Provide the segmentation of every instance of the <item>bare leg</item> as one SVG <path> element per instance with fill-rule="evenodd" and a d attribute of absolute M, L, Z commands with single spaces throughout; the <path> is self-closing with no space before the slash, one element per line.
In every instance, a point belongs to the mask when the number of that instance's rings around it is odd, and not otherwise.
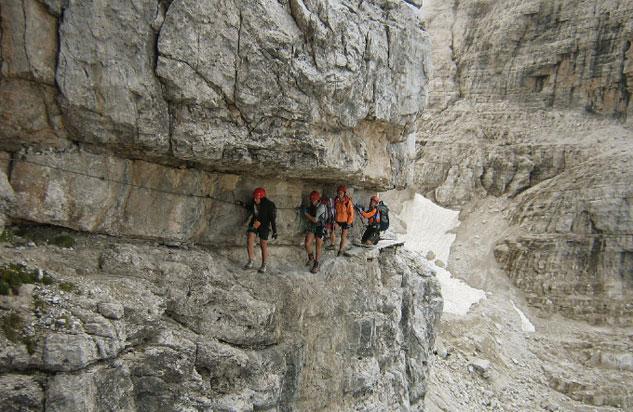
<path fill-rule="evenodd" d="M 339 253 L 342 253 L 345 249 L 347 245 L 347 238 L 349 230 L 350 229 L 342 229 L 341 236 L 341 241 L 340 246 Z"/>
<path fill-rule="evenodd" d="M 261 240 L 260 238 L 260 244 L 262 255 L 262 265 L 264 265 L 268 260 L 269 251 L 268 246 L 268 240 Z"/>
<path fill-rule="evenodd" d="M 336 228 L 334 224 L 330 232 L 330 243 L 332 246 L 333 247 L 335 246 L 336 242 L 335 228 Z"/>
<path fill-rule="evenodd" d="M 309 259 L 311 255 L 312 257 L 312 245 L 314 237 L 314 234 L 310 232 L 306 234 L 305 239 L 305 248 Z"/>
<path fill-rule="evenodd" d="M 248 233 L 247 234 L 247 251 L 249 259 L 249 260 L 254 261 L 255 257 L 254 250 L 254 245 L 256 237 L 255 233 L 250 232 Z"/>
<path fill-rule="evenodd" d="M 322 251 L 324 240 L 318 237 L 316 239 L 316 253 L 315 260 L 318 261 L 319 261 L 322 253 Z"/>

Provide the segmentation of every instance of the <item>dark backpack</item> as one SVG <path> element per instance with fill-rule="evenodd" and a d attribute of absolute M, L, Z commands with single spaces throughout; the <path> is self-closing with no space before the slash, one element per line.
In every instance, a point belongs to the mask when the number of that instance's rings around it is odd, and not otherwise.
<path fill-rule="evenodd" d="M 389 227 L 389 210 L 388 206 L 381 201 L 380 202 L 376 207 L 377 209 L 380 214 L 380 225 L 379 229 L 380 231 L 384 231 L 388 229 Z"/>

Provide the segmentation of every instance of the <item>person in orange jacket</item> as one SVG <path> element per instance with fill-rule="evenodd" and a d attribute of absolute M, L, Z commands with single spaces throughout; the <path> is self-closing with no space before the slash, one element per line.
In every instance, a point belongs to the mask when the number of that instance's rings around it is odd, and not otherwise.
<path fill-rule="evenodd" d="M 370 198 L 370 202 L 369 207 L 366 211 L 360 210 L 361 216 L 368 220 L 368 225 L 362 237 L 361 243 L 369 245 L 375 245 L 378 243 L 380 235 L 380 225 L 381 217 L 377 207 L 380 201 L 379 197 L 376 195 Z"/>
<path fill-rule="evenodd" d="M 347 187 L 344 185 L 340 185 L 337 190 L 337 196 L 335 200 L 335 210 L 336 214 L 335 219 L 336 225 L 341 228 L 341 242 L 337 256 L 340 256 L 347 246 L 349 229 L 353 226 L 354 218 L 354 206 L 351 198 L 347 194 Z"/>

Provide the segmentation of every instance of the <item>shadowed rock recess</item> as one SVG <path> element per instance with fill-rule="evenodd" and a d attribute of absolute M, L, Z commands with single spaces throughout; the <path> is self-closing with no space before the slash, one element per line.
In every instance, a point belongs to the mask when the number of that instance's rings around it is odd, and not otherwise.
<path fill-rule="evenodd" d="M 395 249 L 342 259 L 327 253 L 318 276 L 303 270 L 300 221 L 296 210 L 306 193 L 318 188 L 332 193 L 337 184 L 346 183 L 358 194 L 404 186 L 412 180 L 416 126 L 426 102 L 431 43 L 419 20 L 420 1 L 230 0 L 164 0 L 106 1 L 12 0 L 0 2 L 0 226 L 5 227 L 0 254 L 0 410 L 53 411 L 423 410 L 428 362 L 442 305 L 438 282 L 419 256 Z M 265 276 L 242 270 L 245 212 L 234 202 L 248 199 L 255 186 L 264 186 L 279 208 L 279 240 L 273 243 L 270 270 Z"/>

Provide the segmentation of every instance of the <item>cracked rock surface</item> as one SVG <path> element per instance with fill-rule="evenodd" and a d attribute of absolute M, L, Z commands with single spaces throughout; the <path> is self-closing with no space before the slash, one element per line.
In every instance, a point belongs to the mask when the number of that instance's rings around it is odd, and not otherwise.
<path fill-rule="evenodd" d="M 421 410 L 426 389 L 427 363 L 442 305 L 438 284 L 421 257 L 404 251 L 385 250 L 377 256 L 361 254 L 353 258 L 337 258 L 329 251 L 317 276 L 308 273 L 293 248 L 275 248 L 269 273 L 262 275 L 253 270 L 241 270 L 242 249 L 212 252 L 196 248 L 185 250 L 103 237 L 78 235 L 74 250 L 43 243 L 21 249 L 5 243 L 0 252 L 1 260 L 43 270 L 53 281 L 48 284 L 25 285 L 16 296 L 1 296 L 0 312 L 5 332 L 10 317 L 15 335 L 1 334 L 0 367 L 0 399 L 24 410 L 39 410 L 44 403 L 47 410 L 274 410 L 354 410 L 358 408 L 389 410 L 400 409 Z"/>
<path fill-rule="evenodd" d="M 373 188 L 403 187 L 409 180 L 416 121 L 425 106 L 430 68 L 430 38 L 419 22 L 419 3 L 400 1 L 341 2 L 292 0 L 243 2 L 231 0 L 179 1 L 43 1 L 19 0 L 2 5 L 2 74 L 0 78 L 1 143 L 5 150 L 15 151 L 23 144 L 61 149 L 76 143 L 94 152 L 113 152 L 122 157 L 154 161 L 164 164 L 194 165 L 210 171 L 301 178 L 309 174 L 322 181 L 344 180 Z"/>

